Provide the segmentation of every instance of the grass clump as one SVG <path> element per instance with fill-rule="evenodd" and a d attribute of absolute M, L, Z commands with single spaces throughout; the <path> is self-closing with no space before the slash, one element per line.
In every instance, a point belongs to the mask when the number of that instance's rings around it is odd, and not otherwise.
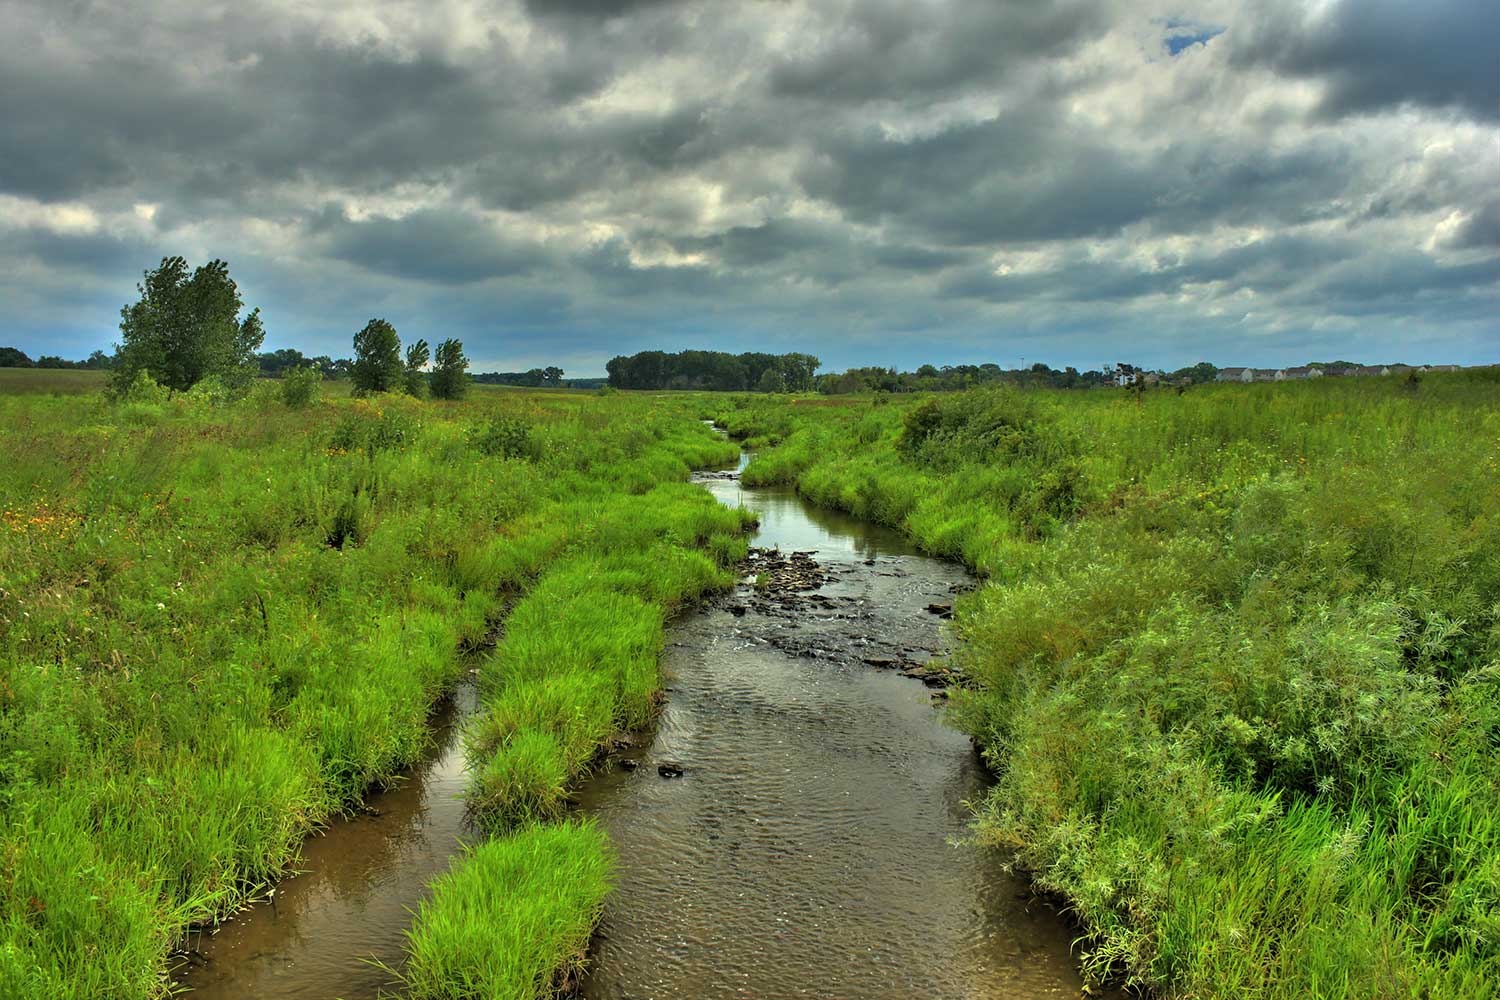
<path fill-rule="evenodd" d="M 592 823 L 567 822 L 523 827 L 469 849 L 458 867 L 434 882 L 432 897 L 421 905 L 408 937 L 410 958 L 401 972 L 408 996 L 416 1000 L 531 1000 L 558 995 L 561 986 L 579 969 L 609 886 L 612 858 L 606 835 Z"/>

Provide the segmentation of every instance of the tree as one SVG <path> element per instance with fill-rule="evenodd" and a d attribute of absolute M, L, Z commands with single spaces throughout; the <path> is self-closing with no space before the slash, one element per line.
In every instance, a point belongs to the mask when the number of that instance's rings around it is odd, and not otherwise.
<path fill-rule="evenodd" d="M 418 339 L 406 350 L 406 364 L 404 376 L 404 392 L 416 398 L 422 398 L 427 392 L 427 380 L 422 371 L 427 365 L 430 359 L 429 344 L 423 339 Z"/>
<path fill-rule="evenodd" d="M 561 387 L 564 371 L 560 367 L 552 366 L 548 366 L 543 371 L 543 380 L 544 384 L 552 387 Z"/>
<path fill-rule="evenodd" d="M 355 355 L 350 374 L 355 392 L 386 392 L 394 390 L 402 384 L 404 371 L 400 353 L 400 342 L 396 329 L 384 319 L 374 318 L 354 336 L 353 344 Z"/>
<path fill-rule="evenodd" d="M 466 391 L 469 381 L 466 371 L 469 366 L 469 360 L 464 356 L 462 342 L 455 339 L 447 339 L 437 346 L 434 358 L 434 368 L 431 379 L 431 390 L 434 397 L 444 399 L 460 399 Z"/>
<path fill-rule="evenodd" d="M 189 273 L 186 260 L 179 256 L 164 258 L 157 269 L 145 272 L 139 287 L 140 300 L 121 309 L 121 342 L 116 348 L 114 384 L 119 388 L 128 387 L 137 374 L 144 371 L 169 389 L 183 392 L 207 376 L 216 376 L 232 387 L 248 384 L 256 371 L 255 354 L 265 337 L 258 308 L 239 320 L 242 303 L 236 284 L 229 276 L 227 262 L 215 259 Z"/>
<path fill-rule="evenodd" d="M 23 351 L 13 347 L 0 347 L 0 367 L 9 367 L 28 368 L 33 367 L 33 362 Z"/>

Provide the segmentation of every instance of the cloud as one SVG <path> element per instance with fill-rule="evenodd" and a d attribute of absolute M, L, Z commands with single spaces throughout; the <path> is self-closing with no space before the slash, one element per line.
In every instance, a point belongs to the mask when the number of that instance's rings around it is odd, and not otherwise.
<path fill-rule="evenodd" d="M 572 371 L 599 371 L 610 354 L 649 347 L 808 348 L 831 365 L 1028 358 L 1092 366 L 1118 342 L 1137 345 L 1139 363 L 1286 363 L 1342 337 L 1343 355 L 1382 357 L 1413 336 L 1438 360 L 1491 360 L 1500 337 L 1500 214 L 1493 192 L 1500 137 L 1493 3 L 1271 5 L 1208 0 L 1173 17 L 1132 1 L 794 0 L 727 5 L 671 0 L 401 0 L 313 5 L 257 0 L 228 7 L 164 0 L 144 14 L 101 3 L 0 2 L 0 322 L 32 354 L 107 343 L 141 272 L 167 254 L 227 258 L 248 302 L 264 307 L 270 344 L 346 354 L 353 329 L 382 312 L 417 336 L 437 328 L 466 339 L 472 356 L 509 369 L 564 358 Z"/>
<path fill-rule="evenodd" d="M 1283 74 L 1321 81 L 1326 88 L 1321 108 L 1329 115 L 1370 112 L 1407 104 L 1457 111 L 1483 120 L 1500 121 L 1500 7 L 1488 0 L 1431 0 L 1419 4 L 1403 0 L 1339 0 L 1313 7 L 1289 3 L 1266 4 L 1237 54 L 1239 62 L 1264 64 Z"/>

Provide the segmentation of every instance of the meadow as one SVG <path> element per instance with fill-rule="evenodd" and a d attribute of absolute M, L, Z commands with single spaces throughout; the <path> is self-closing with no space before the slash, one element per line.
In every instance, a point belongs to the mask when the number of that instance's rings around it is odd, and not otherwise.
<path fill-rule="evenodd" d="M 717 420 L 757 449 L 746 483 L 790 483 L 813 501 L 900 528 L 929 551 L 968 563 L 986 583 L 959 604 L 956 664 L 968 677 L 949 718 L 975 737 L 999 782 L 978 810 L 976 841 L 1005 849 L 1080 920 L 1086 974 L 1163 995 L 1212 998 L 1493 997 L 1500 972 L 1500 368 L 1405 381 L 1393 378 L 1149 391 L 977 391 L 922 398 L 770 401 L 745 397 L 711 406 Z"/>
<path fill-rule="evenodd" d="M 476 842 L 434 886 L 411 930 L 411 957 L 401 970 L 414 997 L 536 997 L 579 961 L 609 881 L 612 859 L 602 833 L 565 815 L 567 789 L 620 729 L 641 725 L 654 711 L 663 622 L 677 608 L 726 583 L 744 549 L 742 517 L 685 482 L 690 468 L 732 462 L 738 448 L 713 435 L 681 401 L 567 393 L 476 392 L 467 403 L 421 402 L 404 397 L 322 398 L 293 409 L 265 382 L 242 400 L 148 393 L 120 401 L 42 391 L 0 396 L 0 842 L 0 994 L 8 998 L 151 998 L 168 993 L 167 954 L 186 928 L 219 919 L 294 863 L 301 839 L 418 758 L 430 743 L 429 714 L 478 658 L 483 708 L 469 733 Z"/>

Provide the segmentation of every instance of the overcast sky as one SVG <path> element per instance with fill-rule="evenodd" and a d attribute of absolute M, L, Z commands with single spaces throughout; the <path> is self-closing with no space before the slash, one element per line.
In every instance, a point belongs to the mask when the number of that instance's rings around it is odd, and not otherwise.
<path fill-rule="evenodd" d="M 560 364 L 571 375 L 601 374 L 607 357 L 643 349 L 810 350 L 834 370 L 857 364 L 996 363 L 1284 365 L 1319 359 L 1500 363 L 1500 2 L 1489 0 L 1155 4 L 966 0 L 517 0 L 110 2 L 0 0 L 0 345 L 78 358 L 117 339 L 118 311 L 162 255 L 227 259 L 248 304 L 262 307 L 269 347 L 347 356 L 353 333 L 374 315 L 390 319 L 405 339 L 461 337 L 478 371 Z"/>

